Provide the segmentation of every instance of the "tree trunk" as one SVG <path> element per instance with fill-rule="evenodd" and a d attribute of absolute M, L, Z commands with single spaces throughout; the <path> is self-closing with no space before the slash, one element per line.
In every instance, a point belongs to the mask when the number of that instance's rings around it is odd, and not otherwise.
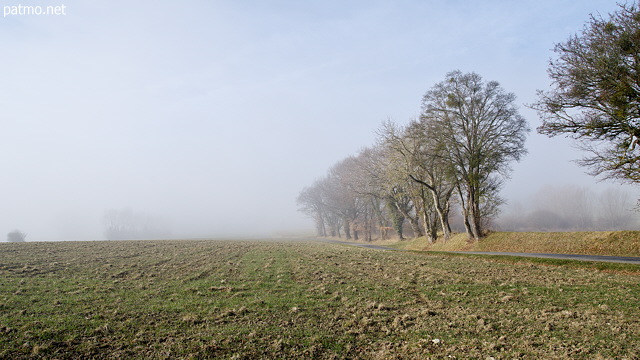
<path fill-rule="evenodd" d="M 436 206 L 435 207 L 440 223 L 443 232 L 443 236 L 445 241 L 449 239 L 451 231 L 449 223 L 448 214 L 448 205 L 449 207 L 448 200 L 446 205 L 442 206 L 439 198 L 437 192 L 432 190 L 431 192 L 434 202 Z"/>
<path fill-rule="evenodd" d="M 471 234 L 474 240 L 479 240 L 482 235 L 481 216 L 479 206 L 479 199 L 477 195 L 477 189 L 470 187 L 468 196 L 467 205 L 469 209 L 468 213 L 468 217 L 470 221 Z"/>
<path fill-rule="evenodd" d="M 425 234 L 425 236 L 429 242 L 430 243 L 434 243 L 437 239 L 437 227 L 432 226 L 434 225 L 434 224 L 431 218 L 426 211 L 423 211 L 423 223 Z"/>
<path fill-rule="evenodd" d="M 405 218 L 409 220 L 410 226 L 412 229 L 414 233 L 414 237 L 420 237 L 424 235 L 420 227 L 418 217 L 414 217 L 406 211 L 399 206 L 397 206 L 397 209 L 402 213 Z"/>
<path fill-rule="evenodd" d="M 427 200 L 427 196 L 425 194 L 424 187 L 421 187 L 421 192 L 422 214 L 423 223 L 424 229 L 424 233 L 429 242 L 432 243 L 437 240 L 437 231 L 434 237 L 433 230 L 433 223 L 432 219 L 430 215 L 430 207 Z"/>
<path fill-rule="evenodd" d="M 465 229 L 466 232 L 469 237 L 472 238 L 472 234 L 471 225 L 469 221 L 469 210 L 467 207 L 467 203 L 465 200 L 462 189 L 461 188 L 459 184 L 457 187 L 459 198 L 461 202 L 461 206 L 463 221 Z"/>
<path fill-rule="evenodd" d="M 398 209 L 396 200 L 389 198 L 387 203 L 387 207 L 389 211 L 391 218 L 392 225 L 401 240 L 404 240 L 403 233 L 403 228 L 405 217 L 404 213 L 403 215 Z M 386 235 L 386 230 L 385 233 Z"/>
<path fill-rule="evenodd" d="M 322 213 L 318 212 L 316 219 L 317 231 L 318 235 L 322 237 L 326 237 L 327 235 L 324 217 L 323 215 L 322 217 Z"/>
<path fill-rule="evenodd" d="M 343 220 L 343 226 L 345 234 L 346 239 L 352 239 L 350 226 L 351 226 L 349 219 L 347 219 L 346 216 Z"/>
<path fill-rule="evenodd" d="M 441 194 L 439 189 L 434 185 L 421 180 L 417 178 L 410 174 L 410 178 L 414 181 L 420 184 L 428 189 L 432 197 L 435 210 L 439 219 L 445 241 L 450 238 L 451 228 L 450 228 L 448 216 L 449 216 L 449 200 L 453 191 L 452 187 L 448 192 Z M 443 206 L 441 199 L 442 194 L 446 200 Z M 424 188 L 421 188 L 422 193 L 424 198 Z M 426 204 L 424 207 L 426 213 Z M 427 203 L 423 201 L 424 205 Z M 427 233 L 429 232 L 427 229 Z"/>
<path fill-rule="evenodd" d="M 434 240 L 434 242 L 437 241 L 438 235 L 438 227 L 439 229 L 438 223 L 437 214 L 432 214 L 435 215 L 431 217 L 431 226 L 430 230 L 431 232 L 431 236 Z"/>
<path fill-rule="evenodd" d="M 377 221 L 377 227 L 379 231 L 379 236 L 383 239 L 381 240 L 385 240 L 385 235 L 382 231 L 383 226 L 384 227 L 388 225 L 387 224 L 382 213 L 382 211 L 380 208 L 380 200 L 377 198 L 372 197 L 371 202 L 372 207 L 375 217 Z M 372 226 L 373 228 L 373 224 L 372 222 Z M 373 229 L 372 227 L 372 231 L 373 233 Z"/>
<path fill-rule="evenodd" d="M 451 202 L 447 201 L 442 211 L 442 216 L 441 216 L 443 232 L 444 236 L 444 242 L 448 241 L 451 237 L 452 232 L 449 220 L 450 208 L 450 203 Z"/>

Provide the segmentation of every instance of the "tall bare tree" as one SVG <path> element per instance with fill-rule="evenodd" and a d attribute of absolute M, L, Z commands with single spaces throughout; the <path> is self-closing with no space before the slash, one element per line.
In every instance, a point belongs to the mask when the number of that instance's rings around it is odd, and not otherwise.
<path fill-rule="evenodd" d="M 432 87 L 423 97 L 421 120 L 425 125 L 429 134 L 435 141 L 443 160 L 449 167 L 449 172 L 455 181 L 463 212 L 464 223 L 469 236 L 477 240 L 484 234 L 483 226 L 489 213 L 496 211 L 499 200 L 498 192 L 502 178 L 508 176 L 511 162 L 519 160 L 526 152 L 524 144 L 529 129 L 526 121 L 519 113 L 515 104 L 515 95 L 504 91 L 496 81 L 484 82 L 479 74 L 455 71 L 446 75 L 446 79 Z"/>

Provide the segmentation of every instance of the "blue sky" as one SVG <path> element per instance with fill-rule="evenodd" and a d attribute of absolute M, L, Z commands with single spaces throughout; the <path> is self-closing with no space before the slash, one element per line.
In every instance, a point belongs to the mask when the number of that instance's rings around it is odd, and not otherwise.
<path fill-rule="evenodd" d="M 0 66 L 3 74 L 0 89 L 0 234 L 18 228 L 28 233 L 31 240 L 102 239 L 104 211 L 126 207 L 164 219 L 177 235 L 194 236 L 225 235 L 268 235 L 281 230 L 311 227 L 311 222 L 296 211 L 295 198 L 300 190 L 322 176 L 332 164 L 375 143 L 375 131 L 387 117 L 401 124 L 418 115 L 421 96 L 450 70 L 474 71 L 517 95 L 521 110 L 533 129 L 540 124 L 536 114 L 523 105 L 535 101 L 535 91 L 549 86 L 546 70 L 554 44 L 581 30 L 590 13 L 605 15 L 617 8 L 613 1 L 408 1 L 52 1 L 2 1 L 2 5 L 65 5 L 65 16 L 11 16 L 0 19 Z M 589 187 L 620 186 L 616 184 L 599 184 L 570 161 L 581 156 L 565 138 L 545 138 L 532 132 L 527 145 L 530 154 L 517 166 L 502 195 L 520 201 L 547 184 L 576 184 Z"/>

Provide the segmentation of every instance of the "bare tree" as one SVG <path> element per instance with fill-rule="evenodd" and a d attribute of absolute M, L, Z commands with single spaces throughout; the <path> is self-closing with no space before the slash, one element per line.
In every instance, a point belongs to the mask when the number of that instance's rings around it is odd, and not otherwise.
<path fill-rule="evenodd" d="M 316 224 L 317 236 L 327 236 L 327 213 L 321 180 L 317 180 L 312 186 L 304 188 L 299 195 L 297 199 L 297 202 L 299 206 L 299 210 L 313 218 Z"/>
<path fill-rule="evenodd" d="M 586 230 L 595 228 L 595 221 L 594 210 L 592 201 L 593 197 L 587 188 L 575 185 L 552 186 L 548 185 L 543 187 L 534 195 L 533 204 L 538 211 L 543 211 L 553 212 L 557 218 L 552 222 L 554 223 L 543 230 Z"/>
<path fill-rule="evenodd" d="M 497 82 L 493 81 L 485 83 L 478 74 L 455 71 L 446 75 L 446 80 L 435 85 L 423 96 L 421 120 L 436 143 L 444 162 L 448 164 L 449 173 L 454 179 L 462 208 L 465 227 L 471 238 L 478 239 L 484 234 L 483 225 L 488 215 L 495 212 L 500 201 L 498 194 L 501 182 L 510 172 L 510 162 L 519 160 L 526 152 L 524 144 L 529 129 L 525 120 L 519 113 L 515 104 L 515 94 L 505 93 Z"/>
<path fill-rule="evenodd" d="M 637 145 L 640 140 L 640 35 L 640 11 L 634 1 L 631 5 L 621 5 L 619 10 L 605 19 L 599 16 L 592 16 L 581 33 L 573 36 L 565 42 L 556 45 L 554 50 L 558 58 L 549 64 L 548 73 L 553 82 L 551 91 L 539 92 L 539 101 L 530 106 L 537 111 L 543 121 L 537 132 L 550 136 L 567 135 L 576 140 L 581 148 L 592 155 L 583 158 L 578 163 L 591 169 L 590 174 L 640 184 L 640 149 Z"/>
<path fill-rule="evenodd" d="M 396 198 L 395 188 L 387 176 L 387 161 L 385 149 L 379 145 L 362 151 L 359 157 L 364 171 L 364 175 L 368 182 L 369 195 L 370 195 L 377 222 L 378 231 L 381 239 L 388 239 L 388 230 L 394 229 L 401 240 L 404 239 L 403 232 L 403 226 L 405 218 L 397 209 L 397 202 L 403 200 Z"/>
<path fill-rule="evenodd" d="M 362 200 L 363 204 L 361 215 L 358 220 L 360 227 L 364 230 L 365 240 L 372 241 L 374 233 L 379 233 L 380 229 L 388 226 L 389 221 L 384 213 L 383 198 L 384 200 L 384 181 L 381 176 L 380 170 L 381 152 L 375 148 L 365 148 L 355 157 L 352 165 L 348 185 Z"/>
<path fill-rule="evenodd" d="M 444 149 L 429 131 L 426 122 L 411 121 L 406 127 L 393 131 L 387 132 L 391 147 L 403 157 L 407 176 L 413 181 L 424 187 L 430 195 L 430 201 L 425 201 L 425 224 L 430 223 L 433 234 L 433 226 L 439 225 L 445 240 L 450 237 L 451 229 L 449 222 L 449 214 L 451 207 L 451 200 L 455 185 L 449 173 L 449 167 L 442 152 Z M 427 219 L 431 214 L 435 219 Z"/>
<path fill-rule="evenodd" d="M 422 194 L 420 190 L 420 185 L 412 181 L 408 176 L 406 166 L 406 162 L 403 158 L 402 154 L 394 149 L 387 140 L 387 137 L 396 136 L 385 132 L 390 131 L 395 131 L 395 126 L 388 122 L 378 132 L 381 139 L 381 145 L 384 156 L 384 167 L 382 171 L 386 184 L 385 192 L 388 202 L 393 205 L 402 218 L 408 221 L 414 236 L 419 237 L 425 235 L 424 231 L 421 227 L 420 222 L 422 215 L 420 211 L 423 200 Z"/>
<path fill-rule="evenodd" d="M 326 193 L 326 203 L 327 210 L 340 220 L 344 232 L 347 239 L 355 238 L 358 241 L 360 228 L 357 220 L 364 208 L 365 203 L 363 199 L 354 189 L 354 172 L 357 165 L 354 157 L 350 156 L 331 167 L 323 184 L 325 195 Z"/>
<path fill-rule="evenodd" d="M 624 191 L 614 188 L 609 188 L 600 193 L 598 200 L 598 215 L 600 227 L 604 230 L 627 230 L 634 227 L 634 221 L 637 214 L 632 211 L 633 207 L 632 197 Z"/>

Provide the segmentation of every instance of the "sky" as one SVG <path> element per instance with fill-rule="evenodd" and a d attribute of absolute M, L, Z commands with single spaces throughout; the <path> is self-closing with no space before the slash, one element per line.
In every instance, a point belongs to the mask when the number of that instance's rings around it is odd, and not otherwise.
<path fill-rule="evenodd" d="M 296 198 L 301 189 L 323 176 L 331 165 L 376 142 L 376 130 L 387 118 L 402 125 L 419 114 L 422 95 L 450 71 L 477 72 L 487 81 L 498 81 L 506 91 L 515 93 L 520 110 L 533 130 L 526 145 L 530 153 L 516 165 L 501 194 L 519 202 L 548 184 L 575 184 L 588 187 L 621 186 L 615 183 L 600 183 L 571 161 L 582 156 L 566 138 L 549 138 L 534 133 L 540 122 L 535 112 L 524 106 L 536 100 L 536 90 L 550 88 L 546 71 L 553 46 L 582 29 L 590 14 L 606 15 L 618 8 L 612 0 L 563 0 L 481 1 L 461 0 L 337 1 L 254 0 L 236 1 L 151 1 L 1 0 L 4 17 L 0 19 L 0 235 L 18 229 L 28 234 L 27 240 L 104 240 L 104 214 L 111 209 L 129 209 L 158 219 L 180 237 L 237 236 L 267 236 L 313 229 L 313 222 L 297 211 Z M 59 15 L 30 15 L 16 6 L 58 7 Z M 629 188 L 634 197 L 640 193 L 637 188 Z"/>

